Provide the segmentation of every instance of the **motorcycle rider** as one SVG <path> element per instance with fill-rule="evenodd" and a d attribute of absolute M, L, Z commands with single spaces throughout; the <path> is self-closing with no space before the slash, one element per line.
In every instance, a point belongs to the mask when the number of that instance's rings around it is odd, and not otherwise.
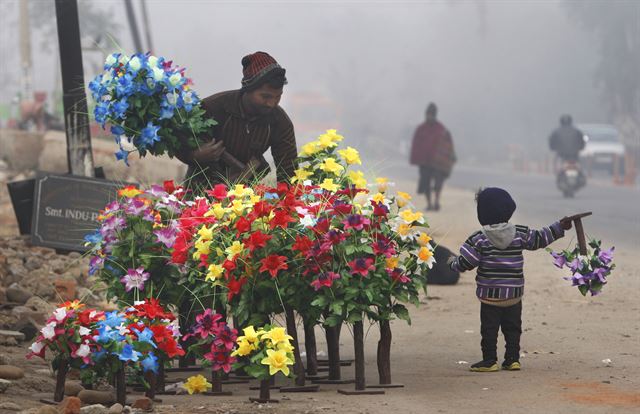
<path fill-rule="evenodd" d="M 557 152 L 557 154 L 563 161 L 574 162 L 578 161 L 580 151 L 585 147 L 585 143 L 582 132 L 573 125 L 572 117 L 567 114 L 561 116 L 560 121 L 560 126 L 553 131 L 549 139 L 550 150 Z"/>
<path fill-rule="evenodd" d="M 558 170 L 557 181 L 558 188 L 567 196 L 571 196 L 578 189 L 582 187 L 586 184 L 586 178 L 583 172 L 578 165 L 579 153 L 585 146 L 585 142 L 582 132 L 574 126 L 570 115 L 566 114 L 561 116 L 560 121 L 560 126 L 553 131 L 549 139 L 549 145 L 551 150 L 557 153 L 557 155 L 563 162 L 563 166 Z M 576 184 L 569 184 L 567 177 L 568 169 L 577 170 L 578 177 Z"/>

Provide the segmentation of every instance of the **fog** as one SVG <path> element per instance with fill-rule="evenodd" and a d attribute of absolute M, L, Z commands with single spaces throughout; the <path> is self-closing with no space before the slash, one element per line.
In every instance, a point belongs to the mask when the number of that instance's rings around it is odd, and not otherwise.
<path fill-rule="evenodd" d="M 531 154 L 546 154 L 548 135 L 562 113 L 571 113 L 578 122 L 609 122 L 593 78 L 599 54 L 592 35 L 573 20 L 563 1 L 453 1 L 445 2 L 427 1 L 321 1 L 178 1 L 148 0 L 147 5 L 155 54 L 164 56 L 185 67 L 200 97 L 240 86 L 242 56 L 258 50 L 268 51 L 286 68 L 289 82 L 281 105 L 288 111 L 298 132 L 299 144 L 311 139 L 320 128 L 339 128 L 351 143 L 378 160 L 403 160 L 416 125 L 423 120 L 425 107 L 431 101 L 438 103 L 441 121 L 451 130 L 460 161 L 481 163 L 489 159 L 505 159 L 510 144 L 520 145 Z M 34 89 L 52 90 L 57 82 L 57 37 L 42 36 L 34 42 Z M 93 0 L 92 7 L 111 14 L 121 29 L 111 35 L 118 40 L 103 52 L 120 50 L 131 53 L 133 48 L 122 1 Z M 2 31 L 3 79 L 13 72 L 11 62 L 18 59 L 18 39 L 5 27 Z M 85 72 L 92 77 L 103 57 L 100 52 L 85 52 Z M 2 86 L 1 100 L 5 103 L 16 93 L 17 83 Z M 138 21 L 142 21 L 139 4 L 135 1 Z M 41 45 L 49 43 L 50 51 L 43 50 Z M 17 16 L 17 1 L 11 9 Z M 11 21 L 11 16 L 4 16 L 3 23 Z"/>

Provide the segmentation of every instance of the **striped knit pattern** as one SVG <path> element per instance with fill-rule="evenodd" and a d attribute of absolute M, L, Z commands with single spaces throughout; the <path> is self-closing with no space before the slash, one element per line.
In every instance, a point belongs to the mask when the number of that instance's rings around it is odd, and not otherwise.
<path fill-rule="evenodd" d="M 243 61 L 248 58 L 250 62 L 247 66 L 243 68 L 243 73 L 242 86 L 248 86 L 254 84 L 267 73 L 274 69 L 282 67 L 276 62 L 276 60 L 265 52 L 255 52 L 254 54 L 248 55 L 243 59 Z"/>
<path fill-rule="evenodd" d="M 524 263 L 523 250 L 535 250 L 545 247 L 565 234 L 559 223 L 557 222 L 548 227 L 544 227 L 540 230 L 533 230 L 526 226 L 516 225 L 516 234 L 510 245 L 503 249 L 496 248 L 482 231 L 478 231 L 472 234 L 460 248 L 460 254 L 451 265 L 452 269 L 461 272 L 471 270 L 477 267 L 477 274 L 476 279 L 477 287 L 476 294 L 478 298 L 483 299 L 504 300 L 521 297 L 524 292 L 524 280 L 523 267 Z"/>
<path fill-rule="evenodd" d="M 244 114 L 241 104 L 241 90 L 233 90 L 219 93 L 206 98 L 201 102 L 208 115 L 219 123 L 212 130 L 211 137 L 223 140 L 226 151 L 245 164 L 253 157 L 261 157 L 270 147 L 276 168 L 278 182 L 286 181 L 293 176 L 296 168 L 297 149 L 293 125 L 284 110 L 279 106 L 274 109 L 271 114 L 250 119 Z M 186 177 L 194 177 L 202 183 L 217 183 L 222 181 L 220 176 L 228 176 L 226 172 L 227 167 L 221 162 L 198 166 L 191 165 Z"/>

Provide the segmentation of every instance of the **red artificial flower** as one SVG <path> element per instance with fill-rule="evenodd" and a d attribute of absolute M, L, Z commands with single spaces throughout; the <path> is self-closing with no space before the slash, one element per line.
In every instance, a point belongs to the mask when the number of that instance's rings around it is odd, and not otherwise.
<path fill-rule="evenodd" d="M 327 232 L 329 230 L 330 224 L 329 220 L 326 218 L 322 218 L 317 221 L 315 226 L 311 229 L 317 234 L 323 234 Z"/>
<path fill-rule="evenodd" d="M 364 227 L 370 225 L 370 220 L 367 218 L 359 214 L 348 214 L 345 219 L 342 223 L 344 224 L 344 231 L 352 228 L 359 231 L 364 229 Z"/>
<path fill-rule="evenodd" d="M 207 190 L 206 192 L 208 195 L 213 197 L 219 200 L 221 200 L 227 197 L 228 193 L 227 186 L 224 184 L 216 184 L 213 189 L 214 190 Z"/>
<path fill-rule="evenodd" d="M 253 212 L 257 215 L 258 219 L 260 217 L 268 217 L 273 208 L 270 204 L 263 200 L 256 202 L 253 207 Z"/>
<path fill-rule="evenodd" d="M 230 301 L 233 297 L 239 293 L 242 287 L 247 281 L 248 279 L 245 277 L 241 278 L 237 280 L 232 277 L 228 280 L 227 284 L 228 292 L 228 300 Z"/>
<path fill-rule="evenodd" d="M 252 252 L 257 248 L 265 248 L 266 244 L 272 237 L 271 235 L 265 234 L 258 230 L 254 232 L 248 237 L 243 240 L 243 242 L 248 249 Z"/>
<path fill-rule="evenodd" d="M 306 236 L 304 236 L 296 235 L 295 243 L 292 246 L 292 250 L 296 250 L 301 252 L 304 256 L 313 246 L 313 242 Z"/>
<path fill-rule="evenodd" d="M 202 355 L 209 361 L 213 363 L 211 367 L 213 371 L 217 371 L 222 370 L 226 373 L 230 372 L 232 368 L 232 364 L 236 362 L 236 358 L 230 355 L 229 351 L 223 348 L 221 349 L 212 344 L 211 346 L 211 350 L 209 353 Z"/>
<path fill-rule="evenodd" d="M 350 214 L 353 210 L 353 205 L 351 204 L 340 201 L 337 201 L 333 206 L 333 210 L 339 213 L 340 214 L 345 215 Z"/>
<path fill-rule="evenodd" d="M 350 267 L 352 275 L 359 274 L 363 277 L 367 276 L 369 272 L 375 270 L 374 259 L 370 258 L 358 258 L 348 262 L 348 266 Z"/>
<path fill-rule="evenodd" d="M 371 205 L 372 204 L 374 208 L 373 212 L 374 216 L 378 216 L 385 217 L 388 215 L 389 211 L 388 207 L 386 206 L 382 203 L 378 203 L 374 201 L 371 201 Z"/>
<path fill-rule="evenodd" d="M 236 269 L 237 266 L 236 265 L 235 260 L 225 260 L 222 265 L 223 268 L 228 272 L 230 272 Z"/>
<path fill-rule="evenodd" d="M 392 279 L 397 282 L 404 284 L 410 282 L 411 279 L 399 268 L 392 269 L 394 270 L 387 269 L 387 272 Z"/>
<path fill-rule="evenodd" d="M 207 268 L 209 266 L 208 259 L 209 254 L 201 254 L 200 257 L 200 261 L 198 266 L 203 268 Z"/>
<path fill-rule="evenodd" d="M 270 228 L 273 229 L 277 227 L 282 227 L 280 228 L 286 229 L 289 223 L 296 222 L 296 219 L 292 217 L 288 211 L 282 210 L 276 210 L 274 217 L 270 221 Z"/>
<path fill-rule="evenodd" d="M 340 275 L 334 272 L 327 272 L 325 273 L 321 273 L 318 278 L 310 283 L 314 288 L 317 291 L 324 286 L 325 287 L 331 287 L 334 280 L 340 278 Z"/>
<path fill-rule="evenodd" d="M 372 248 L 375 255 L 378 256 L 383 255 L 388 258 L 396 254 L 395 245 L 393 241 L 386 237 L 382 235 L 376 235 L 376 238 L 372 244 Z"/>
<path fill-rule="evenodd" d="M 235 227 L 238 232 L 238 234 L 243 233 L 250 231 L 252 222 L 241 216 L 238 220 L 235 225 Z"/>
<path fill-rule="evenodd" d="M 169 358 L 173 358 L 177 356 L 181 356 L 185 355 L 185 351 L 180 347 L 176 340 L 172 336 L 170 338 L 164 341 L 157 344 L 158 348 L 166 353 Z"/>
<path fill-rule="evenodd" d="M 163 182 L 163 186 L 164 190 L 165 191 L 170 194 L 172 194 L 176 189 L 176 187 L 173 180 L 166 180 Z"/>
<path fill-rule="evenodd" d="M 287 257 L 274 254 L 272 254 L 261 260 L 262 265 L 259 270 L 261 272 L 267 271 L 271 274 L 272 278 L 277 276 L 277 273 L 281 270 L 285 270 L 289 268 L 286 262 Z"/>
<path fill-rule="evenodd" d="M 134 306 L 135 311 L 133 313 L 140 317 L 147 317 L 151 319 L 157 318 L 174 320 L 175 319 L 174 315 L 169 312 L 166 312 L 160 304 L 158 300 L 154 298 L 147 298 L 144 303 Z"/>

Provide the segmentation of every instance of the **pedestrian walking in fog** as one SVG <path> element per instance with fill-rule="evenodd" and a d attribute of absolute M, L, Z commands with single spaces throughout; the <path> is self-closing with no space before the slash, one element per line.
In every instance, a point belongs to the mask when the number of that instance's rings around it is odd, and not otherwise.
<path fill-rule="evenodd" d="M 443 124 L 437 120 L 437 107 L 433 102 L 427 106 L 425 122 L 418 126 L 414 134 L 410 158 L 410 163 L 419 167 L 419 175 L 418 193 L 426 195 L 428 211 L 440 209 L 440 197 L 444 181 L 450 174 L 456 159 L 451 134 Z M 432 201 L 432 191 L 435 197 Z"/>

